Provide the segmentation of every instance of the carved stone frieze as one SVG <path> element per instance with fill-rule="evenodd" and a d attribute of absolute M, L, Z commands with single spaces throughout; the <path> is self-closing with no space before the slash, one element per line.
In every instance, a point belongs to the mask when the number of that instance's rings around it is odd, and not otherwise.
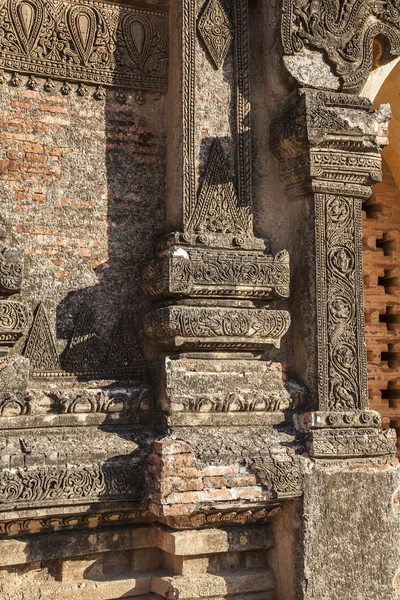
<path fill-rule="evenodd" d="M 12 300 L 4 300 L 0 302 L 0 346 L 12 346 L 22 337 L 29 325 L 31 314 L 28 308 L 20 302 Z"/>
<path fill-rule="evenodd" d="M 321 175 L 329 174 L 330 183 L 341 183 L 340 174 L 345 171 L 349 178 L 345 184 L 349 195 L 353 193 L 351 175 L 355 175 L 357 184 L 360 176 L 367 179 L 364 185 L 369 186 L 379 180 L 381 170 L 379 163 L 380 156 L 379 151 L 387 144 L 388 126 L 391 114 L 387 104 L 372 112 L 369 99 L 348 94 L 329 92 L 309 89 L 299 89 L 290 95 L 282 104 L 271 132 L 271 146 L 283 162 L 281 167 L 283 177 L 290 176 L 291 171 L 297 172 L 299 177 L 302 168 L 305 179 L 310 179 L 310 169 L 317 171 L 311 175 L 318 180 L 322 168 Z M 370 164 L 370 177 L 366 178 L 367 173 Z M 339 177 L 339 181 L 334 178 L 335 172 Z M 333 191 L 330 186 L 326 191 Z M 324 182 L 326 177 L 319 178 Z"/>
<path fill-rule="evenodd" d="M 76 501 L 80 500 L 89 501 L 100 498 L 107 499 L 133 496 L 137 483 L 137 465 L 116 461 L 111 463 L 79 465 L 35 467 L 27 469 L 5 469 L 0 472 L 0 506 L 11 505 L 25 505 L 29 507 L 42 503 L 59 504 L 72 500 Z"/>
<path fill-rule="evenodd" d="M 305 413 L 294 416 L 297 429 L 305 431 L 317 429 L 338 428 L 379 428 L 381 425 L 381 417 L 378 412 L 366 410 L 367 411 L 343 411 L 339 412 L 331 411 L 321 411 L 310 413 Z"/>
<path fill-rule="evenodd" d="M 185 515 L 174 517 L 161 518 L 160 521 L 165 522 L 175 528 L 182 529 L 191 529 L 196 528 L 211 527 L 217 524 L 234 524 L 257 523 L 264 521 L 279 515 L 282 511 L 282 506 L 269 506 L 267 507 L 258 507 L 234 510 L 222 511 L 196 512 L 190 515 Z"/>
<path fill-rule="evenodd" d="M 326 148 L 312 149 L 304 154 L 281 161 L 280 168 L 280 172 L 282 179 L 287 186 L 291 186 L 290 191 L 293 193 L 295 186 L 304 181 L 304 174 L 308 172 L 311 177 L 326 181 L 350 183 L 369 186 L 372 180 L 377 181 L 381 180 L 381 157 L 377 154 L 369 155 L 365 153 L 359 153 L 355 152 L 334 150 Z"/>
<path fill-rule="evenodd" d="M 39 518 L 35 518 L 15 519 L 4 522 L 0 522 L 0 535 L 7 537 L 12 537 L 23 536 L 40 532 L 52 532 L 56 531 L 86 528 L 92 529 L 104 526 L 110 526 L 114 524 L 123 524 L 148 522 L 152 520 L 152 515 L 144 508 L 139 508 L 135 510 L 96 512 L 72 515 L 58 515 Z"/>
<path fill-rule="evenodd" d="M 283 375 L 278 366 L 268 362 L 239 359 L 224 360 L 222 364 L 206 359 L 191 359 L 186 357 L 181 359 L 165 359 L 165 388 L 162 405 L 167 412 L 209 413 L 213 414 L 220 413 L 251 413 L 282 412 L 296 407 L 300 400 L 302 390 L 296 388 L 296 384 L 283 381 Z"/>
<path fill-rule="evenodd" d="M 222 67 L 232 44 L 233 36 L 233 27 L 223 5 L 220 0 L 208 0 L 198 22 L 198 30 L 210 56 L 217 68 Z"/>
<path fill-rule="evenodd" d="M 0 253 L 0 293 L 10 295 L 20 292 L 22 284 L 23 274 L 23 252 L 13 248 L 4 248 Z"/>
<path fill-rule="evenodd" d="M 287 331 L 290 325 L 290 314 L 286 311 L 259 309 L 255 308 L 196 306 L 181 305 L 155 309 L 149 316 L 145 325 L 147 334 L 156 342 L 170 348 L 238 348 L 259 349 L 272 345 L 279 348 L 281 339 Z"/>
<path fill-rule="evenodd" d="M 143 89 L 166 89 L 168 53 L 168 20 L 165 12 L 89 0 L 21 0 L 2 0 L 0 8 L 2 31 L 0 46 L 0 67 L 6 70 L 65 80 L 71 80 L 99 85 L 113 85 Z"/>
<path fill-rule="evenodd" d="M 72 389 L 40 390 L 29 390 L 27 397 L 32 415 L 49 414 L 90 414 L 101 413 L 105 414 L 118 413 L 126 413 L 136 411 L 148 411 L 153 405 L 151 390 L 145 385 L 137 387 L 133 386 L 128 387 L 100 388 Z"/>
<path fill-rule="evenodd" d="M 299 0 L 285 0 L 283 4 L 282 26 L 281 31 L 285 56 L 298 58 L 299 65 L 297 69 L 291 60 L 285 63 L 302 84 L 300 65 L 308 64 L 308 70 L 312 71 L 318 67 L 319 62 L 307 62 L 307 50 L 314 54 L 321 53 L 331 67 L 338 82 L 331 81 L 328 75 L 324 81 L 308 81 L 314 87 L 333 87 L 357 92 L 365 82 L 374 65 L 374 40 L 380 36 L 384 37 L 389 48 L 382 48 L 383 60 L 400 54 L 400 17 L 398 4 L 396 0 L 380 3 L 369 0 L 362 2 L 355 0 L 346 0 L 339 5 L 332 3 L 328 0 L 303 1 Z"/>
<path fill-rule="evenodd" d="M 173 254 L 169 253 L 145 266 L 142 277 L 142 286 L 146 294 L 153 296 L 217 296 L 275 299 L 289 296 L 290 273 L 289 256 L 287 252 L 283 251 L 274 256 L 251 252 L 225 252 L 184 248 L 178 253 Z"/>
<path fill-rule="evenodd" d="M 362 428 L 355 429 L 321 429 L 310 432 L 307 437 L 307 449 L 311 458 L 323 458 L 328 459 L 374 457 L 382 456 L 395 458 L 396 454 L 396 432 L 392 429 L 382 431 L 378 429 Z"/>
<path fill-rule="evenodd" d="M 270 497 L 280 499 L 299 496 L 302 494 L 302 477 L 297 459 L 293 450 L 286 448 L 272 448 L 269 453 L 269 457 L 265 457 L 261 462 L 256 461 L 252 466 L 252 470 L 256 472 L 262 483 L 268 490 Z"/>

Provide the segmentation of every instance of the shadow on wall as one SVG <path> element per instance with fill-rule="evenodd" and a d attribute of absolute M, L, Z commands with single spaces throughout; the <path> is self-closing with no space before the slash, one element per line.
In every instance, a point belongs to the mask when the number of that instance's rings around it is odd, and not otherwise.
<path fill-rule="evenodd" d="M 164 132 L 154 125 L 154 114 L 163 110 L 163 98 L 153 93 L 145 93 L 140 96 L 145 105 L 138 107 L 136 93 L 132 91 L 124 93 L 109 88 L 105 93 L 105 150 L 107 214 L 97 216 L 106 222 L 108 242 L 108 260 L 94 269 L 99 282 L 94 286 L 70 292 L 57 307 L 57 338 L 70 341 L 59 359 L 64 370 L 76 374 L 81 379 L 105 379 L 122 376 L 141 380 L 145 379 L 145 365 L 142 350 L 141 314 L 144 301 L 139 289 L 140 267 L 153 252 L 153 241 L 163 220 L 164 200 Z M 98 187 L 99 173 L 87 173 L 88 179 L 93 178 L 93 185 Z M 86 228 L 91 229 L 90 211 L 86 211 Z"/>

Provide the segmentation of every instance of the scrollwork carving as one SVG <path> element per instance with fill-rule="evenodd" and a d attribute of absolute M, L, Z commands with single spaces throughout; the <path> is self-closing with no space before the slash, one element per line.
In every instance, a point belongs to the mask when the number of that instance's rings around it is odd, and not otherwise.
<path fill-rule="evenodd" d="M 388 42 L 391 56 L 400 56 L 400 10 L 397 0 L 392 0 L 382 3 L 377 3 L 372 0 L 361 2 L 354 0 L 346 0 L 338 5 L 327 0 L 285 0 L 283 6 L 282 29 L 282 38 L 285 54 L 289 56 L 300 54 L 304 48 L 322 52 L 340 81 L 341 88 L 345 90 L 357 91 L 361 88 L 373 66 L 373 43 L 376 36 L 384 36 Z"/>
<path fill-rule="evenodd" d="M 23 276 L 23 252 L 12 248 L 4 248 L 0 253 L 0 293 L 7 294 L 9 295 L 18 293 L 21 289 Z"/>
<path fill-rule="evenodd" d="M 156 309 L 149 317 L 146 324 L 146 332 L 157 342 L 167 346 L 180 347 L 251 348 L 262 348 L 271 345 L 279 347 L 281 339 L 288 329 L 290 324 L 290 316 L 288 312 L 282 311 L 260 309 L 230 308 L 207 308 L 187 306 L 173 306 L 164 308 Z"/>
<path fill-rule="evenodd" d="M 129 496 L 134 492 L 137 470 L 135 465 L 124 463 L 100 464 L 65 466 L 53 466 L 25 469 L 3 470 L 0 474 L 0 504 L 17 503 L 36 503 L 46 501 L 58 503 L 67 500 L 88 500 L 92 498 Z"/>
<path fill-rule="evenodd" d="M 354 198 L 316 194 L 316 230 L 318 280 L 319 328 L 319 355 L 321 376 L 319 380 L 320 398 L 325 400 L 320 406 L 321 410 L 341 410 L 362 409 L 367 406 L 366 371 L 363 358 L 364 352 L 363 326 L 361 319 L 363 303 L 362 296 L 362 286 L 358 285 L 362 278 L 358 232 L 361 227 L 361 199 Z"/>
<path fill-rule="evenodd" d="M 10 300 L 5 301 L 0 301 L 0 346 L 12 346 L 24 333 L 28 327 L 31 314 L 28 308 L 23 304 L 19 302 Z"/>
<path fill-rule="evenodd" d="M 101 85 L 113 85 L 143 89 L 165 89 L 167 81 L 168 37 L 167 16 L 164 12 L 103 3 L 93 0 L 81 0 L 77 3 L 72 0 L 3 0 L 0 7 L 1 28 L 0 45 L 0 66 L 6 70 L 65 80 L 70 80 Z"/>
<path fill-rule="evenodd" d="M 262 461 L 256 462 L 252 465 L 252 470 L 256 472 L 262 484 L 268 488 L 271 497 L 276 498 L 294 497 L 302 495 L 302 477 L 294 451 L 290 449 L 272 448 L 270 452 L 269 456 L 264 457 Z"/>
<path fill-rule="evenodd" d="M 142 277 L 142 285 L 145 292 L 151 296 L 170 295 L 211 296 L 216 295 L 220 296 L 274 299 L 289 296 L 290 273 L 289 256 L 285 250 L 274 257 L 260 253 L 240 252 L 224 252 L 195 250 L 187 249 L 186 256 L 167 256 L 148 264 L 144 269 Z"/>

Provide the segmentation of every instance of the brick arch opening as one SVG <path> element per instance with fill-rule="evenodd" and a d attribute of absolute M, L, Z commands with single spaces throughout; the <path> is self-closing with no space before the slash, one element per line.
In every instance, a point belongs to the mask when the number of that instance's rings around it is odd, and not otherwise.
<path fill-rule="evenodd" d="M 363 249 L 366 334 L 368 358 L 369 395 L 371 408 L 380 411 L 384 427 L 395 427 L 398 437 L 398 453 L 400 457 L 400 62 L 391 71 L 382 84 L 372 95 L 375 107 L 385 103 L 390 103 L 393 115 L 389 130 L 389 145 L 383 152 L 383 181 L 373 187 L 373 196 L 364 204 L 363 221 Z"/>

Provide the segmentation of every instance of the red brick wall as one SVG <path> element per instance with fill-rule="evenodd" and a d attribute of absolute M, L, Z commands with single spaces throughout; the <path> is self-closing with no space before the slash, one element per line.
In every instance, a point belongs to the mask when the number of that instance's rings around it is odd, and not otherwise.
<path fill-rule="evenodd" d="M 0 111 L 0 238 L 1 245 L 23 248 L 25 253 L 25 278 L 21 300 L 26 302 L 33 311 L 39 302 L 44 302 L 56 333 L 58 348 L 62 353 L 71 335 L 79 305 L 89 304 L 100 336 L 107 347 L 115 322 L 126 305 L 137 311 L 143 301 L 139 288 L 139 267 L 153 253 L 153 239 L 164 222 L 165 190 L 165 134 L 164 95 L 147 92 L 137 103 L 134 92 L 127 94 L 126 103 L 118 102 L 116 91 L 108 89 L 101 100 L 94 99 L 94 88 L 90 88 L 86 96 L 80 97 L 73 83 L 69 96 L 60 93 L 61 83 L 56 83 L 53 92 L 46 93 L 40 80 L 38 90 L 27 89 L 26 78 L 21 78 L 20 87 L 1 84 Z"/>
<path fill-rule="evenodd" d="M 400 372 L 399 368 L 400 354 L 400 192 L 386 163 L 383 162 L 383 181 L 374 187 L 374 194 L 364 207 L 363 222 L 363 236 L 364 250 L 363 255 L 365 290 L 365 310 L 368 362 L 369 392 L 371 408 L 377 410 L 382 414 L 384 426 L 396 427 L 400 439 Z"/>

